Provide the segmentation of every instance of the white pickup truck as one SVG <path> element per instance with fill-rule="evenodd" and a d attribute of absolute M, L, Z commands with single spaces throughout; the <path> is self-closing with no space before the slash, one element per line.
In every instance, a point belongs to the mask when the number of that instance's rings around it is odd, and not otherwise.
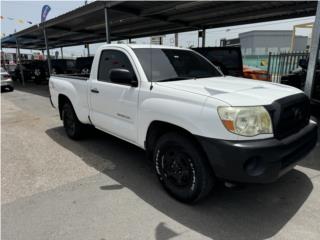
<path fill-rule="evenodd" d="M 317 124 L 310 119 L 309 100 L 303 92 L 295 88 L 283 85 L 225 76 L 203 56 L 189 49 L 159 46 L 141 45 L 108 44 L 99 48 L 93 60 L 90 77 L 70 76 L 51 76 L 49 83 L 52 105 L 59 110 L 67 135 L 73 139 L 80 139 L 86 125 L 92 125 L 96 128 L 120 138 L 146 150 L 148 156 L 153 161 L 156 173 L 164 187 L 173 197 L 184 202 L 195 202 L 208 194 L 218 179 L 239 182 L 267 183 L 275 180 L 294 167 L 298 160 L 310 152 L 317 142 Z"/>

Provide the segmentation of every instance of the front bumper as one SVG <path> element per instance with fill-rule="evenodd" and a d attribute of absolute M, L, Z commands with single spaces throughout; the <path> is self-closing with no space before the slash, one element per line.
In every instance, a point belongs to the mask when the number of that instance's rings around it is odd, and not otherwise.
<path fill-rule="evenodd" d="M 1 80 L 1 87 L 6 87 L 11 86 L 12 88 L 13 84 L 13 81 L 10 79 L 6 80 Z"/>
<path fill-rule="evenodd" d="M 294 167 L 296 163 L 308 154 L 316 144 L 317 140 L 317 124 L 311 120 L 309 124 L 298 132 L 286 138 L 279 140 L 274 138 L 270 139 L 243 141 L 233 141 L 213 139 L 197 136 L 198 140 L 202 146 L 217 177 L 231 181 L 242 182 L 246 182 L 263 183 L 272 182 L 276 180 L 282 175 Z"/>

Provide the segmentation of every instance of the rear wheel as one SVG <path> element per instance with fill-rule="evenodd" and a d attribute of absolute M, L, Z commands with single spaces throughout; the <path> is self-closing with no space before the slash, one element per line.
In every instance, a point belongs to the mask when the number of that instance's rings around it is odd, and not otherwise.
<path fill-rule="evenodd" d="M 168 193 L 178 200 L 183 202 L 190 203 L 198 201 L 209 194 L 213 186 L 214 180 L 214 175 L 205 157 L 195 144 L 189 138 L 177 133 L 167 133 L 159 139 L 156 145 L 154 153 L 154 161 L 156 172 L 160 181 Z"/>
<path fill-rule="evenodd" d="M 72 103 L 67 103 L 63 106 L 62 111 L 62 115 L 63 123 L 65 130 L 67 134 L 71 139 L 76 139 L 74 140 L 80 139 L 83 137 L 85 128 L 84 124 L 83 124 L 79 121 L 71 104 Z"/>
<path fill-rule="evenodd" d="M 85 75 L 90 74 L 90 69 L 86 67 L 82 69 L 81 69 L 80 73 L 81 71 L 81 74 Z"/>

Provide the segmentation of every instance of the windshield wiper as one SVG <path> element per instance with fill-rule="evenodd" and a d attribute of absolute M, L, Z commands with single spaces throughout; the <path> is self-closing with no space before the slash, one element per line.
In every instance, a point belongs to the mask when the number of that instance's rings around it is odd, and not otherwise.
<path fill-rule="evenodd" d="M 155 81 L 157 82 L 161 82 L 174 81 L 185 80 L 192 79 L 196 79 L 193 77 L 171 77 L 173 78 L 168 78 Z"/>

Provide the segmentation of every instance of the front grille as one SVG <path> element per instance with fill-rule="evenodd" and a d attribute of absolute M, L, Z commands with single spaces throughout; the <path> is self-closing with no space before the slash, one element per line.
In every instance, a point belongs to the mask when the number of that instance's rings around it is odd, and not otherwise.
<path fill-rule="evenodd" d="M 292 96 L 291 96 L 280 99 L 276 101 L 270 106 L 266 107 L 271 115 L 273 123 L 273 129 L 275 138 L 282 139 L 299 131 L 309 123 L 310 115 L 310 104 L 309 100 L 305 94 L 297 94 Z"/>

